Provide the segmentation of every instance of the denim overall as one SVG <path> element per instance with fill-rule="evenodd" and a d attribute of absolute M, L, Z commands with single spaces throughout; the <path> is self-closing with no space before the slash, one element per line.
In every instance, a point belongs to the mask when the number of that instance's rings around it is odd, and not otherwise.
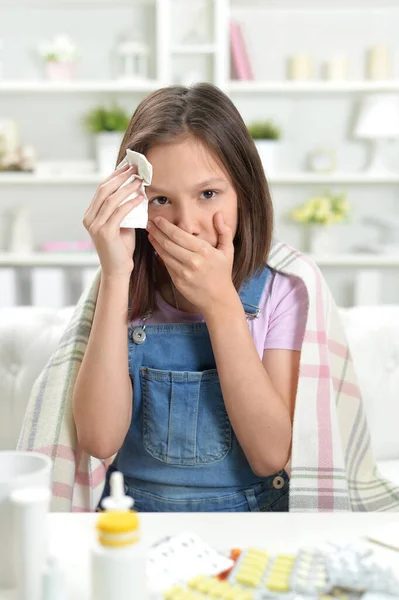
<path fill-rule="evenodd" d="M 250 466 L 231 426 L 224 403 L 209 334 L 205 322 L 150 325 L 145 326 L 145 341 L 140 344 L 133 342 L 133 333 L 139 326 L 130 326 L 128 330 L 129 373 L 134 383 L 132 421 L 123 444 L 108 472 L 102 498 L 109 495 L 109 475 L 115 470 L 122 471 L 125 479 L 125 492 L 135 500 L 134 508 L 140 512 L 207 512 L 288 511 L 288 492 L 289 480 L 285 470 L 265 478 L 255 475 Z M 242 286 L 239 295 L 248 318 L 255 318 L 259 312 L 258 306 L 267 280 L 272 273 L 266 267 L 260 274 L 250 279 Z"/>

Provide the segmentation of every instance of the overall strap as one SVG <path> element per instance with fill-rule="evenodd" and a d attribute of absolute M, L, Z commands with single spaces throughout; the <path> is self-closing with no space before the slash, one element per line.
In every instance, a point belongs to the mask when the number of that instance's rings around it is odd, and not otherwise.
<path fill-rule="evenodd" d="M 244 309 L 247 315 L 253 318 L 257 317 L 260 310 L 259 306 L 263 291 L 268 280 L 272 273 L 269 267 L 266 266 L 257 272 L 250 278 L 244 281 L 240 289 L 239 294 Z"/>

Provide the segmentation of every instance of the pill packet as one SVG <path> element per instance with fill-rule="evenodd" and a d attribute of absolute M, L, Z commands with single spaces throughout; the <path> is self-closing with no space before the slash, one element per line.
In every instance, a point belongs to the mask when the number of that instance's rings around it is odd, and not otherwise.
<path fill-rule="evenodd" d="M 173 585 L 182 584 L 201 573 L 207 576 L 215 576 L 232 567 L 233 561 L 204 542 L 196 534 L 189 532 L 184 533 L 163 540 L 151 547 L 147 554 L 147 576 L 152 594 L 161 593 Z"/>
<path fill-rule="evenodd" d="M 302 547 L 294 554 L 273 554 L 259 548 L 250 548 L 242 551 L 226 579 L 222 580 L 205 575 L 198 575 L 186 583 L 180 582 L 168 589 L 162 598 L 166 600 L 209 600 L 213 598 L 228 600 L 372 600 L 392 600 L 399 597 L 399 582 L 391 569 L 378 563 L 373 556 L 373 551 L 361 542 L 349 544 L 326 544 L 320 547 Z"/>
<path fill-rule="evenodd" d="M 327 574 L 331 586 L 343 588 L 351 591 L 377 593 L 390 595 L 395 598 L 399 598 L 399 581 L 389 566 L 385 566 L 375 559 L 373 550 L 363 542 L 359 541 L 344 544 L 332 543 L 328 543 L 323 549 Z"/>
<path fill-rule="evenodd" d="M 302 594 L 306 597 L 316 597 L 320 594 L 328 592 L 330 587 L 327 576 L 323 555 L 315 548 L 302 548 L 295 554 L 272 554 L 264 550 L 256 548 L 249 548 L 242 552 L 234 568 L 230 574 L 228 580 L 235 583 L 257 590 L 256 600 L 265 598 L 295 598 Z"/>

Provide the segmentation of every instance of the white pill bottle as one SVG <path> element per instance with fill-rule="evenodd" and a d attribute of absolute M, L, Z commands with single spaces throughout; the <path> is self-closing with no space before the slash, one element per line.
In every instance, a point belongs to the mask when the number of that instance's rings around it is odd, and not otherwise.
<path fill-rule="evenodd" d="M 103 513 L 99 518 L 96 525 L 97 535 L 97 540 L 93 546 L 91 554 L 91 600 L 143 600 L 147 599 L 146 582 L 146 560 L 144 548 L 140 542 L 140 526 L 138 514 L 133 510 L 120 510 L 113 508 Z"/>

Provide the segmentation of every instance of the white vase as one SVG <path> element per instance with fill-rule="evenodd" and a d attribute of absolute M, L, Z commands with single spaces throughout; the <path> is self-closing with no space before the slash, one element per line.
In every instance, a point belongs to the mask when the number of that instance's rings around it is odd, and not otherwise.
<path fill-rule="evenodd" d="M 330 226 L 318 224 L 312 224 L 308 226 L 308 251 L 312 254 L 318 255 L 323 254 L 328 254 L 336 252 L 337 245 L 337 241 Z"/>
<path fill-rule="evenodd" d="M 72 80 L 76 78 L 76 61 L 49 61 L 45 63 L 45 72 L 47 79 L 54 81 L 67 81 Z"/>
<path fill-rule="evenodd" d="M 33 251 L 34 249 L 33 233 L 31 224 L 30 211 L 26 206 L 17 206 L 12 212 L 12 217 L 8 247 L 8 251 L 14 253 L 28 253 Z"/>
<path fill-rule="evenodd" d="M 96 159 L 98 171 L 102 175 L 109 175 L 115 168 L 118 155 L 121 143 L 124 136 L 124 132 L 102 132 L 95 135 L 96 154 Z"/>
<path fill-rule="evenodd" d="M 270 173 L 275 172 L 276 168 L 276 152 L 278 144 L 277 140 L 262 139 L 255 140 L 255 144 L 262 162 L 263 167 L 266 174 Z"/>

